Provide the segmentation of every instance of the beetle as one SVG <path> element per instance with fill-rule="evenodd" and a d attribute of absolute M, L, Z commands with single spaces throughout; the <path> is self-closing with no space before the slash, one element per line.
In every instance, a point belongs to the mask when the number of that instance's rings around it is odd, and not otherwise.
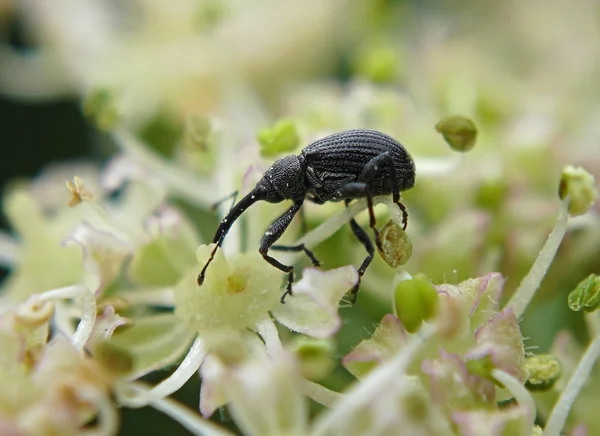
<path fill-rule="evenodd" d="M 413 188 L 415 181 L 415 166 L 412 158 L 402 144 L 384 133 L 367 129 L 355 129 L 332 134 L 316 141 L 304 148 L 299 155 L 290 155 L 277 160 L 264 174 L 253 190 L 232 207 L 217 229 L 213 239 L 215 246 L 197 278 L 199 286 L 203 283 L 207 270 L 217 250 L 222 244 L 228 231 L 245 210 L 257 201 L 277 203 L 287 200 L 293 201 L 293 205 L 282 215 L 273 222 L 264 234 L 258 251 L 269 264 L 288 274 L 286 290 L 280 299 L 283 304 L 287 295 L 291 295 L 295 267 L 283 264 L 268 254 L 270 249 L 284 251 L 304 251 L 314 265 L 318 267 L 320 263 L 309 249 L 302 244 L 294 246 L 284 246 L 274 245 L 285 231 L 306 200 L 319 204 L 344 200 L 346 208 L 353 199 L 366 198 L 369 216 L 369 227 L 373 230 L 377 247 L 381 249 L 381 239 L 376 223 L 373 207 L 373 196 L 392 195 L 393 201 L 401 210 L 403 217 L 403 230 L 407 227 L 408 215 L 406 208 L 400 201 L 400 192 Z M 358 270 L 358 282 L 350 291 L 355 301 L 362 277 L 374 257 L 374 247 L 366 232 L 355 220 L 351 218 L 350 225 L 353 233 L 366 249 L 367 255 Z"/>

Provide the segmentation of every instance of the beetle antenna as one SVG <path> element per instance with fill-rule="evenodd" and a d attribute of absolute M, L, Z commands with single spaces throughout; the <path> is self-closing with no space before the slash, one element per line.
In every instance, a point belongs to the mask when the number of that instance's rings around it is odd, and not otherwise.
<path fill-rule="evenodd" d="M 213 243 L 216 244 L 211 253 L 209 258 L 198 276 L 197 281 L 200 287 L 204 281 L 206 270 L 212 261 L 218 248 L 222 245 L 226 235 L 234 223 L 246 209 L 256 202 L 265 199 L 267 195 L 266 191 L 262 186 L 258 186 L 231 208 L 231 209 L 224 219 L 221 222 L 213 238 Z"/>

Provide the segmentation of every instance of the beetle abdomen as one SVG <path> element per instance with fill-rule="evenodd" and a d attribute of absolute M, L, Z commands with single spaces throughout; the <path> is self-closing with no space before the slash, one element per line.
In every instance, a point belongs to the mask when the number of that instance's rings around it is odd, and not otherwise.
<path fill-rule="evenodd" d="M 395 170 L 397 187 L 401 191 L 411 188 L 414 184 L 415 174 L 415 168 L 411 156 L 399 142 L 389 136 L 377 131 L 365 129 L 359 129 L 336 133 L 316 141 L 305 148 L 302 152 L 308 171 L 326 184 L 339 180 L 345 182 L 358 181 L 367 163 L 376 157 L 386 152 L 391 156 Z M 383 165 L 379 172 L 368 183 L 373 195 L 382 195 L 392 193 L 391 172 L 389 167 Z M 333 187 L 329 186 L 323 190 L 315 186 L 317 194 L 325 201 L 334 199 L 330 194 Z"/>

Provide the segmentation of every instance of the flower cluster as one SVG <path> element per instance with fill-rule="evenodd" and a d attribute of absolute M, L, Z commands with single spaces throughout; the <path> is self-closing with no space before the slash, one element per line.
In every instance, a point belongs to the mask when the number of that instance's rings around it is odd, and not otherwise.
<path fill-rule="evenodd" d="M 495 12 L 513 25 L 517 42 L 498 37 L 486 19 L 461 36 L 426 12 L 408 12 L 392 1 L 360 7 L 348 0 L 291 2 L 269 0 L 252 7 L 231 1 L 135 2 L 135 11 L 116 10 L 113 2 L 65 1 L 59 9 L 31 0 L 21 8 L 44 44 L 26 61 L 17 53 L 2 53 L 14 71 L 34 71 L 9 80 L 0 72 L 0 90 L 21 98 L 47 99 L 66 91 L 82 96 L 84 116 L 117 148 L 105 164 L 69 164 L 46 167 L 36 178 L 12 184 L 1 202 L 12 232 L 0 233 L 0 262 L 9 272 L 0 293 L 0 434 L 118 434 L 122 414 L 147 405 L 169 416 L 194 434 L 301 435 L 529 435 L 592 434 L 599 431 L 594 365 L 600 354 L 599 280 L 600 230 L 597 197 L 597 99 L 588 98 L 588 88 L 555 89 L 554 83 L 574 84 L 572 68 L 595 72 L 598 37 L 579 47 L 563 61 L 520 46 L 525 32 L 556 45 L 562 18 L 531 30 L 532 4 L 583 18 L 593 7 L 582 1 L 576 12 L 565 0 L 493 6 Z M 305 145 L 332 132 L 355 127 L 375 128 L 400 139 L 416 160 L 416 186 L 402 195 L 410 214 L 408 229 L 402 230 L 402 214 L 389 197 L 375 197 L 375 218 L 383 242 L 363 278 L 357 268 L 367 255 L 348 227 L 367 226 L 366 199 L 348 204 L 306 204 L 278 243 L 313 250 L 323 266 L 311 267 L 301 251 L 271 253 L 284 264 L 296 267 L 292 293 L 281 303 L 286 277 L 255 250 L 269 224 L 284 212 L 286 204 L 257 203 L 243 213 L 217 251 L 200 287 L 196 278 L 214 251 L 213 233 L 233 191 L 247 192 L 275 158 L 298 152 Z M 337 27 L 351 79 L 344 84 L 304 79 L 302 72 L 329 66 L 335 50 L 322 44 Z M 507 75 L 499 63 L 507 43 L 531 61 L 519 79 Z M 425 28 L 409 38 L 384 18 L 417 15 Z M 201 386 L 185 404 L 170 397 L 190 381 Z M 349 21 L 364 21 L 363 42 L 354 49 Z M 585 319 L 585 329 L 565 324 L 574 317 Z M 586 349 L 573 333 L 584 331 L 590 339 Z M 394 41 L 420 40 L 418 51 Z M 356 303 L 348 292 L 361 281 Z M 582 97 L 564 106 L 572 92 Z M 279 118 L 270 113 L 276 99 Z"/>

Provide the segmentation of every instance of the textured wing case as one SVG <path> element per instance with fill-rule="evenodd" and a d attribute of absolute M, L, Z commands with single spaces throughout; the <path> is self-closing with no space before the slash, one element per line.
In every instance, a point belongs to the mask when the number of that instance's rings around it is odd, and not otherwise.
<path fill-rule="evenodd" d="M 394 165 L 400 190 L 404 190 L 413 186 L 415 169 L 412 159 L 402 145 L 391 137 L 377 131 L 360 129 L 362 130 L 351 130 L 334 134 L 316 141 L 305 148 L 302 153 L 307 166 L 307 178 L 316 189 L 316 194 L 326 200 L 330 199 L 328 193 L 349 182 L 357 181 L 365 166 L 369 161 L 381 154 L 387 152 L 391 155 Z M 392 190 L 390 175 L 390 169 L 384 166 L 373 180 L 368 183 L 374 195 L 390 194 Z"/>

